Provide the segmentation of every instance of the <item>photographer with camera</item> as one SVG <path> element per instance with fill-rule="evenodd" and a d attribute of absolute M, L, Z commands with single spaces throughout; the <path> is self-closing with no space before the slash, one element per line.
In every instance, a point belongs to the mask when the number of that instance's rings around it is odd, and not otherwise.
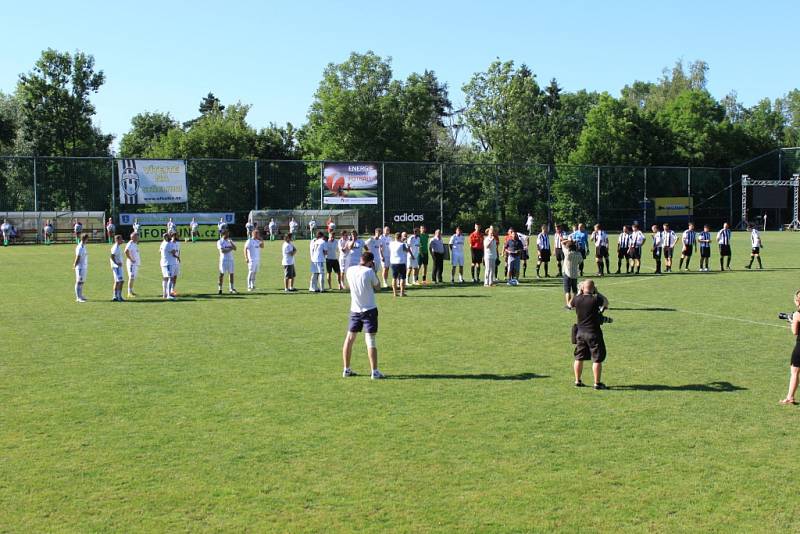
<path fill-rule="evenodd" d="M 575 359 L 574 364 L 575 387 L 585 387 L 581 379 L 584 361 L 591 359 L 594 379 L 594 389 L 599 390 L 608 389 L 601 381 L 602 364 L 606 357 L 606 348 L 601 328 L 602 322 L 611 322 L 611 320 L 603 317 L 602 312 L 609 307 L 609 302 L 602 294 L 598 293 L 593 280 L 587 278 L 579 287 L 579 292 L 572 300 L 572 307 L 576 310 L 577 322 L 573 329 L 575 349 L 574 354 Z"/>
<path fill-rule="evenodd" d="M 785 405 L 796 405 L 795 395 L 798 385 L 798 380 L 800 377 L 800 335 L 800 304 L 800 289 L 794 294 L 794 302 L 796 310 L 793 314 L 780 313 L 779 318 L 788 321 L 791 332 L 796 338 L 795 346 L 792 352 L 790 364 L 790 376 L 789 387 L 787 396 L 779 403 Z"/>

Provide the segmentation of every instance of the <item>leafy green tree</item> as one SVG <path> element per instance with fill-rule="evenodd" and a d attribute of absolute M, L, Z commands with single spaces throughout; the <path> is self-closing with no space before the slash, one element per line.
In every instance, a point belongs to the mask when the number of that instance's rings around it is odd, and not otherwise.
<path fill-rule="evenodd" d="M 10 95 L 0 92 L 0 155 L 12 154 L 19 127 L 19 103 L 14 95 Z"/>
<path fill-rule="evenodd" d="M 178 128 L 179 124 L 169 113 L 149 112 L 144 112 L 134 116 L 131 121 L 131 130 L 122 136 L 120 143 L 120 153 L 122 157 L 140 157 L 149 152 L 151 148 L 172 130 Z"/>
<path fill-rule="evenodd" d="M 730 123 L 725 121 L 725 110 L 706 90 L 693 89 L 683 91 L 656 114 L 656 121 L 671 132 L 673 158 L 668 164 L 679 164 L 699 166 L 723 166 L 728 164 L 730 156 L 727 150 L 727 144 L 730 138 L 731 130 Z"/>

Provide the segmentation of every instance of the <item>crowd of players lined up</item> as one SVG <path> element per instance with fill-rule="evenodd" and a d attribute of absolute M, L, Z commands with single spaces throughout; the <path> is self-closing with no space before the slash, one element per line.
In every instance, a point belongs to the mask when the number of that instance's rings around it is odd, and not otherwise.
<path fill-rule="evenodd" d="M 526 276 L 531 247 L 536 247 L 536 277 L 549 277 L 549 264 L 554 255 L 558 277 L 563 278 L 566 306 L 571 308 L 571 300 L 577 292 L 577 279 L 583 276 L 585 260 L 593 242 L 598 277 L 612 272 L 609 257 L 610 237 L 599 223 L 588 233 L 583 224 L 576 224 L 569 233 L 564 225 L 556 225 L 552 245 L 546 224 L 532 242 L 533 218 L 529 214 L 525 224 L 528 234 L 509 229 L 502 244 L 493 225 L 483 231 L 478 223 L 467 237 L 458 226 L 446 244 L 439 229 L 431 237 L 424 226 L 392 235 L 389 227 L 377 228 L 371 237 L 363 241 L 355 230 L 336 233 L 336 224 L 330 218 L 326 224 L 327 232 L 317 231 L 315 221 L 309 221 L 311 275 L 309 291 L 324 292 L 327 272 L 327 287 L 345 290 L 346 269 L 358 264 L 363 251 L 370 251 L 375 259 L 373 267 L 385 289 L 391 284 L 393 295 L 406 296 L 406 285 L 427 284 L 428 264 L 433 259 L 432 283 L 443 283 L 444 260 L 449 252 L 451 266 L 450 283 L 464 283 L 465 246 L 468 241 L 471 257 L 471 275 L 473 284 L 482 280 L 485 286 L 496 286 L 501 258 L 505 260 L 504 274 L 508 285 L 517 286 L 519 275 Z M 712 245 L 712 235 L 708 224 L 699 233 L 691 222 L 679 238 L 668 224 L 651 226 L 651 252 L 656 265 L 654 273 L 671 272 L 675 247 L 680 246 L 681 253 L 678 269 L 689 269 L 693 252 L 700 251 L 700 271 L 708 271 Z M 123 301 L 124 266 L 128 276 L 128 297 L 135 297 L 134 284 L 141 261 L 138 248 L 140 224 L 135 219 L 130 239 L 126 245 L 109 217 L 105 230 L 111 249 L 109 259 L 114 279 L 113 301 Z M 176 286 L 181 267 L 180 250 L 181 244 L 176 224 L 169 218 L 160 248 L 160 265 L 162 273 L 162 298 L 176 299 Z M 617 238 L 617 274 L 621 274 L 624 261 L 626 274 L 638 274 L 647 239 L 638 224 L 623 227 Z M 235 293 L 234 276 L 236 245 L 230 237 L 226 223 L 221 218 L 218 224 L 219 273 L 218 293 L 222 294 L 224 275 L 228 275 L 229 293 Z M 244 246 L 248 291 L 254 290 L 264 242 L 258 224 L 248 220 L 246 227 L 249 236 Z M 87 243 L 89 234 L 83 234 L 80 221 L 75 220 L 73 229 L 77 244 L 74 264 L 76 275 L 75 293 L 77 302 L 85 302 L 83 291 L 88 263 Z M 289 222 L 289 232 L 283 236 L 281 252 L 285 291 L 294 292 L 296 246 L 292 236 L 300 229 L 293 217 Z M 726 222 L 715 238 L 720 252 L 720 270 L 731 269 L 731 230 Z M 750 225 L 751 257 L 745 268 L 751 268 L 754 260 L 763 268 L 760 252 L 763 245 L 758 230 Z M 48 220 L 43 230 L 44 243 L 52 243 L 52 226 Z M 267 232 L 271 241 L 277 238 L 277 225 L 273 218 L 268 225 Z M 4 220 L 0 226 L 5 246 L 9 243 L 8 222 Z M 199 239 L 197 221 L 192 219 L 190 226 L 191 241 Z"/>

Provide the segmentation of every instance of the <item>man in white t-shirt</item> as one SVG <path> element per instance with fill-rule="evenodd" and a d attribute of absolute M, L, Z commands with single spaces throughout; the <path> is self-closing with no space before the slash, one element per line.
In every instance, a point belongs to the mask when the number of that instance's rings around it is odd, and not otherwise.
<path fill-rule="evenodd" d="M 278 226 L 274 218 L 271 218 L 268 224 L 268 230 L 270 238 L 270 241 L 274 241 L 278 232 Z"/>
<path fill-rule="evenodd" d="M 190 237 L 192 242 L 195 242 L 199 237 L 198 224 L 195 217 L 193 217 L 190 222 L 189 227 L 190 225 Z"/>
<path fill-rule="evenodd" d="M 449 240 L 449 245 L 451 253 L 451 263 L 452 267 L 451 272 L 451 283 L 455 283 L 456 270 L 458 269 L 458 279 L 459 283 L 463 283 L 464 255 L 464 250 L 465 238 L 459 225 Z"/>
<path fill-rule="evenodd" d="M 218 295 L 222 294 L 223 279 L 225 274 L 229 274 L 229 294 L 238 294 L 234 286 L 234 257 L 233 252 L 238 249 L 229 236 L 227 228 L 222 230 L 221 236 L 217 243 L 217 248 L 220 254 L 219 263 Z"/>
<path fill-rule="evenodd" d="M 177 229 L 174 221 L 172 217 L 169 217 L 167 222 L 166 225 L 166 230 L 168 234 L 171 234 L 176 233 Z"/>
<path fill-rule="evenodd" d="M 110 250 L 110 264 L 114 281 L 112 302 L 123 302 L 124 300 L 122 296 L 122 287 L 124 282 L 123 269 L 123 247 L 124 242 L 121 235 L 114 235 L 114 243 Z"/>
<path fill-rule="evenodd" d="M 169 300 L 173 300 L 176 298 L 172 294 L 172 284 L 173 276 L 177 263 L 177 259 L 175 255 L 173 244 L 171 240 L 171 235 L 165 233 L 159 248 L 160 256 L 160 264 L 162 275 L 162 298 Z"/>
<path fill-rule="evenodd" d="M 76 276 L 75 293 L 76 297 L 76 301 L 81 303 L 86 302 L 83 291 L 88 268 L 88 252 L 86 246 L 88 239 L 88 234 L 84 234 L 79 237 L 79 242 L 75 250 L 75 259 L 73 265 Z"/>
<path fill-rule="evenodd" d="M 78 219 L 74 219 L 73 233 L 76 243 L 80 244 L 82 235 L 83 227 L 82 223 Z"/>
<path fill-rule="evenodd" d="M 314 241 L 315 237 L 316 229 L 317 224 L 314 218 L 312 218 L 308 223 L 309 235 L 309 239 Z"/>
<path fill-rule="evenodd" d="M 106 224 L 105 229 L 106 237 L 109 244 L 113 244 L 115 237 L 115 226 L 111 217 L 109 217 Z"/>
<path fill-rule="evenodd" d="M 389 244 L 391 243 L 392 239 L 389 226 L 384 226 L 382 233 L 380 237 L 381 243 L 381 262 L 383 267 L 381 275 L 381 283 L 384 288 L 388 287 L 388 281 L 390 265 L 389 254 Z"/>
<path fill-rule="evenodd" d="M 325 265 L 329 290 L 333 288 L 332 281 L 332 273 L 335 273 L 339 290 L 343 289 L 343 283 L 342 274 L 337 256 L 338 250 L 338 241 L 335 236 L 335 233 L 330 232 L 327 240 L 325 244 Z"/>
<path fill-rule="evenodd" d="M 348 244 L 348 256 L 347 268 L 359 265 L 361 256 L 364 250 L 364 241 L 359 236 L 357 230 L 352 230 Z"/>
<path fill-rule="evenodd" d="M 217 223 L 218 229 L 218 233 L 221 239 L 222 235 L 223 231 L 224 231 L 228 230 L 228 226 L 224 219 L 224 217 L 220 217 L 218 224 Z"/>
<path fill-rule="evenodd" d="M 3 219 L 3 221 L 0 225 L 0 232 L 2 233 L 3 241 L 3 246 L 8 246 L 10 242 L 11 238 L 11 226 L 7 219 Z"/>
<path fill-rule="evenodd" d="M 360 256 L 359 264 L 348 269 L 346 274 L 351 295 L 350 315 L 348 329 L 343 346 L 343 377 L 349 377 L 355 375 L 350 366 L 353 345 L 358 333 L 364 330 L 370 369 L 371 379 L 381 379 L 385 376 L 378 370 L 378 359 L 376 337 L 378 330 L 378 312 L 374 291 L 380 288 L 380 282 L 374 270 L 374 258 L 371 252 L 367 251 Z"/>
<path fill-rule="evenodd" d="M 390 242 L 389 247 L 389 257 L 392 274 L 392 286 L 393 296 L 397 297 L 398 289 L 401 297 L 406 296 L 405 287 L 406 289 L 407 264 L 409 252 L 409 248 L 404 241 L 403 237 L 405 233 L 397 232 L 394 241 Z"/>
<path fill-rule="evenodd" d="M 327 242 L 322 231 L 318 231 L 315 238 L 310 241 L 310 269 L 311 275 L 309 292 L 324 292 L 324 276 L 326 264 L 327 249 Z"/>
<path fill-rule="evenodd" d="M 528 236 L 532 235 L 532 231 L 534 222 L 534 220 L 531 214 L 532 213 L 528 213 L 526 220 L 525 226 L 527 230 L 527 234 Z"/>
<path fill-rule="evenodd" d="M 248 269 L 247 290 L 251 292 L 255 289 L 256 274 L 258 273 L 260 265 L 260 259 L 261 251 L 264 247 L 264 243 L 259 237 L 259 232 L 254 228 L 250 233 L 250 238 L 246 241 L 244 253 Z"/>
<path fill-rule="evenodd" d="M 297 250 L 292 241 L 293 234 L 291 232 L 284 235 L 284 242 L 282 245 L 282 265 L 284 272 L 284 290 L 287 292 L 293 292 L 297 291 L 294 285 L 294 280 L 296 276 L 295 263 L 295 257 Z"/>
<path fill-rule="evenodd" d="M 380 228 L 375 228 L 373 236 L 372 236 L 366 240 L 364 245 L 365 249 L 372 253 L 374 258 L 373 262 L 376 274 L 381 273 L 382 271 L 382 261 L 381 263 L 383 242 Z"/>
<path fill-rule="evenodd" d="M 344 289 L 343 283 L 345 279 L 345 275 L 346 271 L 349 266 L 349 236 L 347 232 L 343 231 L 340 238 L 337 241 L 337 248 L 340 271 L 342 279 L 342 283 L 340 285 L 340 289 Z"/>
<path fill-rule="evenodd" d="M 288 222 L 289 229 L 289 233 L 291 233 L 293 237 L 293 238 L 297 236 L 297 233 L 299 229 L 300 225 L 294 218 L 295 217 L 291 217 L 289 223 Z"/>
<path fill-rule="evenodd" d="M 419 228 L 414 228 L 412 235 L 407 236 L 406 243 L 409 249 L 407 262 L 408 268 L 408 285 L 419 285 L 419 265 L 420 245 Z"/>
<path fill-rule="evenodd" d="M 135 297 L 134 286 L 135 280 L 137 276 L 140 263 L 140 256 L 138 246 L 139 234 L 135 232 L 131 234 L 130 239 L 125 248 L 124 254 L 126 258 L 126 265 L 128 276 L 127 294 L 128 298 Z"/>

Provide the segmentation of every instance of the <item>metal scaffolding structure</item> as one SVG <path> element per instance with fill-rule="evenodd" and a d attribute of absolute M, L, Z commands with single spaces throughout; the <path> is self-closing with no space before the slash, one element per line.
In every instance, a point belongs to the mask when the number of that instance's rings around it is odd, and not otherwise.
<path fill-rule="evenodd" d="M 745 174 L 741 175 L 741 220 L 738 226 L 739 230 L 747 227 L 747 187 L 793 187 L 793 217 L 789 227 L 796 230 L 800 228 L 799 210 L 800 174 L 793 174 L 792 179 L 766 180 L 754 179 Z"/>

